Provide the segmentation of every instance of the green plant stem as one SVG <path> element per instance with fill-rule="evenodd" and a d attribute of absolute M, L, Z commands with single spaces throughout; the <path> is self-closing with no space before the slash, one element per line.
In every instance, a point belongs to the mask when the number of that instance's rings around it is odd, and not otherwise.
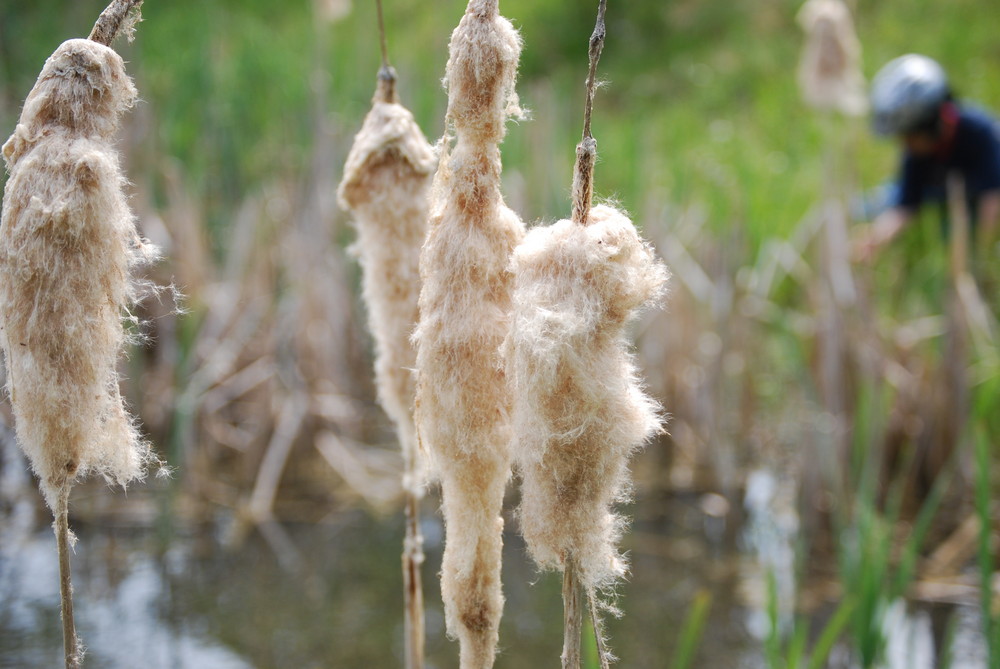
<path fill-rule="evenodd" d="M 56 536 L 60 578 L 61 609 L 63 632 L 65 663 L 67 669 L 79 669 L 80 664 L 79 645 L 76 633 L 73 608 L 70 551 L 70 533 L 68 521 L 68 505 L 71 486 L 68 480 L 62 487 L 55 512 L 54 532 Z"/>
<path fill-rule="evenodd" d="M 582 608 L 580 598 L 580 588 L 575 560 L 572 555 L 566 560 L 563 575 L 564 639 L 563 651 L 561 656 L 563 669 L 580 669 L 581 665 L 580 649 L 582 626 Z"/>

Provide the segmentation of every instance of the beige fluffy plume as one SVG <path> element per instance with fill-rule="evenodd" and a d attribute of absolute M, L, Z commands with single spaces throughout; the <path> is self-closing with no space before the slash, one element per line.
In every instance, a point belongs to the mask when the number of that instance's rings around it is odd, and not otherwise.
<path fill-rule="evenodd" d="M 806 0 L 798 15 L 798 20 L 806 35 L 806 42 L 798 70 L 798 81 L 805 101 L 814 108 L 836 110 L 850 116 L 858 116 L 867 112 L 868 104 L 865 89 L 865 81 L 861 68 L 861 45 L 857 37 L 849 8 L 842 0 Z"/>
<path fill-rule="evenodd" d="M 132 105 L 137 93 L 118 54 L 110 48 L 86 39 L 65 41 L 48 60 L 27 98 L 17 128 L 2 149 L 10 177 L 5 188 L 0 239 L 0 342 L 4 351 L 18 439 L 41 481 L 40 485 L 51 509 L 77 478 L 96 472 L 121 485 L 142 476 L 150 453 L 120 399 L 115 363 L 125 341 L 122 319 L 136 294 L 129 272 L 133 266 L 154 256 L 153 249 L 138 236 L 123 190 L 125 181 L 113 143 L 121 113 Z"/>
<path fill-rule="evenodd" d="M 541 567 L 562 570 L 570 558 L 576 563 L 581 583 L 590 591 L 610 585 L 625 572 L 626 564 L 615 546 L 624 521 L 611 507 L 628 493 L 628 457 L 662 428 L 658 404 L 643 392 L 629 348 L 625 327 L 642 308 L 655 303 L 662 297 L 669 272 L 625 215 L 610 206 L 599 205 L 591 209 L 587 227 L 569 220 L 531 230 L 514 255 L 511 265 L 516 278 L 512 327 L 504 344 L 505 366 L 515 397 L 513 442 L 522 482 L 522 499 L 519 515 L 521 529 L 532 557 Z"/>
<path fill-rule="evenodd" d="M 448 122 L 457 139 L 453 150 L 443 154 L 436 177 L 429 232 L 421 254 L 420 324 L 414 336 L 418 346 L 417 424 L 422 444 L 428 449 L 441 482 L 447 536 L 441 578 L 448 632 L 460 640 L 462 669 L 481 669 L 493 665 L 503 604 L 500 572 L 503 522 L 500 514 L 511 462 L 509 416 L 511 396 L 499 363 L 499 348 L 509 328 L 511 277 L 508 270 L 509 256 L 524 234 L 523 223 L 503 202 L 500 189 L 501 162 L 499 149 L 508 116 L 520 113 L 514 87 L 521 45 L 518 33 L 499 13 L 497 0 L 472 0 L 451 38 L 446 80 L 449 94 Z"/>
<path fill-rule="evenodd" d="M 409 339 L 418 320 L 419 274 L 419 253 L 427 229 L 429 192 L 436 161 L 433 150 L 407 109 L 394 100 L 388 82 L 380 80 L 379 91 L 348 156 L 338 194 L 341 206 L 353 212 L 358 236 L 356 247 L 363 274 L 363 292 L 376 349 L 375 374 L 380 403 L 396 426 L 406 462 L 415 465 L 419 461 L 412 415 L 415 389 L 416 350 Z M 407 489 L 420 492 L 423 482 L 417 470 L 407 466 L 407 472 L 417 476 L 405 482 Z"/>

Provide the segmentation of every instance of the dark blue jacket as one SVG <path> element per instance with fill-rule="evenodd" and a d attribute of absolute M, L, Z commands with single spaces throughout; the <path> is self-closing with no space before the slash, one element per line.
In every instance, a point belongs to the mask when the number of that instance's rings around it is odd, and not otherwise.
<path fill-rule="evenodd" d="M 946 183 L 948 174 L 956 169 L 963 178 L 971 222 L 975 222 L 979 201 L 982 195 L 990 191 L 1000 191 L 1000 124 L 991 116 L 980 109 L 958 105 L 958 121 L 952 142 L 940 152 L 929 156 L 917 156 L 905 151 L 900 170 L 896 205 L 915 211 L 926 202 L 946 202 Z"/>

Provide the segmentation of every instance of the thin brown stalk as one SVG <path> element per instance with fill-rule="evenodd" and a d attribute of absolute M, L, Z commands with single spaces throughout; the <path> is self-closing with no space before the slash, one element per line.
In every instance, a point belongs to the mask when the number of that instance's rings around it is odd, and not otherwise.
<path fill-rule="evenodd" d="M 377 13 L 379 33 L 381 54 L 382 58 L 382 67 L 386 68 L 390 67 L 387 44 L 387 40 L 384 21 L 384 15 L 383 11 L 382 0 L 376 0 Z"/>
<path fill-rule="evenodd" d="M 583 611 L 580 599 L 580 587 L 575 560 L 570 556 L 566 561 L 563 573 L 563 588 L 562 592 L 564 609 L 564 644 L 561 658 L 563 669 L 580 669 L 581 663 L 581 655 L 580 651 Z"/>
<path fill-rule="evenodd" d="M 424 656 L 425 634 L 421 566 L 424 557 L 422 549 L 423 539 L 419 524 L 419 497 L 411 490 L 407 489 L 405 496 L 406 531 L 404 549 L 402 556 L 404 583 L 404 593 L 406 613 L 405 619 L 406 669 L 422 669 L 424 665 Z"/>
<path fill-rule="evenodd" d="M 379 36 L 382 62 L 378 75 L 378 85 L 375 100 L 388 103 L 397 103 L 398 99 L 395 88 L 396 78 L 396 73 L 389 60 L 386 34 L 382 4 L 382 0 L 376 0 Z"/>
<path fill-rule="evenodd" d="M 55 516 L 54 530 L 56 536 L 60 578 L 60 589 L 63 632 L 65 663 L 67 669 L 78 669 L 80 664 L 79 641 L 76 634 L 72 595 L 71 562 L 70 558 L 71 544 L 70 533 L 68 521 L 68 506 L 71 484 L 67 481 L 60 491 Z"/>
<path fill-rule="evenodd" d="M 583 139 L 577 147 L 573 184 L 572 221 L 587 226 L 593 197 L 593 175 L 596 158 L 596 141 L 593 137 L 591 127 L 593 106 L 597 85 L 597 67 L 604 45 L 606 32 L 605 21 L 607 0 L 600 0 L 596 25 L 589 42 L 589 69 L 586 86 L 586 96 L 583 133 Z"/>
<path fill-rule="evenodd" d="M 109 47 L 117 38 L 121 32 L 125 31 L 127 37 L 131 42 L 131 31 L 138 19 L 139 13 L 143 0 L 112 0 L 111 4 L 102 12 L 89 35 L 89 39 Z"/>

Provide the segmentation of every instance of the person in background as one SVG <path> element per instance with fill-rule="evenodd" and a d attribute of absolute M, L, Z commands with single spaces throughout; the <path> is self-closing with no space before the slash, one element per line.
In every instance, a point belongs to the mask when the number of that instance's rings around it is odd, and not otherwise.
<path fill-rule="evenodd" d="M 905 229 L 924 204 L 935 203 L 946 209 L 947 183 L 950 174 L 957 173 L 963 182 L 972 236 L 976 244 L 995 244 L 1000 213 L 1000 125 L 990 114 L 956 101 L 944 69 L 931 58 L 911 53 L 892 60 L 879 71 L 872 82 L 871 97 L 874 131 L 881 136 L 896 136 L 904 148 L 897 181 L 888 190 L 885 210 L 877 216 L 867 233 L 859 239 L 855 251 L 859 259 L 867 260 Z"/>

